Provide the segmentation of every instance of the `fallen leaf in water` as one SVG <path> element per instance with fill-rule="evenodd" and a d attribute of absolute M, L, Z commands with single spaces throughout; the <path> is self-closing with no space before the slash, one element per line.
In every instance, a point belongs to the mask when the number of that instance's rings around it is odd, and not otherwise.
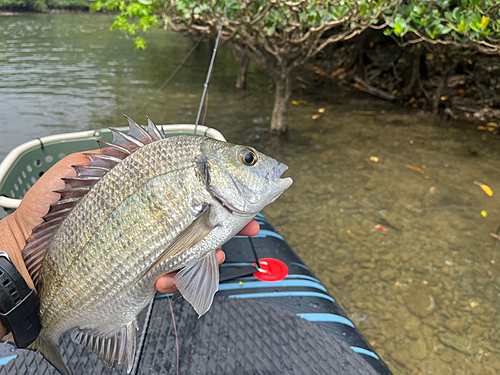
<path fill-rule="evenodd" d="M 488 186 L 479 182 L 475 181 L 474 180 L 474 184 L 480 186 L 485 193 L 489 196 L 492 196 L 493 194 L 493 193 L 492 189 Z"/>
<path fill-rule="evenodd" d="M 307 86 L 304 84 L 300 84 L 299 87 L 303 89 L 307 89 Z"/>
<path fill-rule="evenodd" d="M 370 340 L 369 343 L 372 347 L 375 346 L 376 343 L 375 340 Z"/>
<path fill-rule="evenodd" d="M 319 110 L 318 108 L 318 113 L 322 114 L 325 113 L 326 109 L 324 108 L 320 108 Z"/>
<path fill-rule="evenodd" d="M 489 129 L 484 126 L 479 126 L 478 125 L 477 130 L 489 131 L 487 130 Z"/>
<path fill-rule="evenodd" d="M 486 218 L 487 217 L 487 213 L 484 209 L 482 212 L 481 210 L 481 215 Z"/>
<path fill-rule="evenodd" d="M 473 309 L 479 305 L 479 302 L 473 300 L 469 300 L 469 304 L 472 309 Z"/>
<path fill-rule="evenodd" d="M 308 104 L 307 101 L 303 100 L 299 100 L 298 103 L 299 104 L 307 105 Z"/>
<path fill-rule="evenodd" d="M 379 158 L 375 156 L 370 156 L 370 161 L 372 161 L 376 163 L 379 162 Z"/>
<path fill-rule="evenodd" d="M 458 90 L 459 95 L 460 94 L 464 94 L 465 90 L 461 88 L 459 89 Z"/>
<path fill-rule="evenodd" d="M 419 172 L 422 173 L 424 173 L 424 170 L 418 167 L 407 164 L 406 166 L 405 164 L 405 167 Z"/>
<path fill-rule="evenodd" d="M 492 127 L 494 128 L 498 126 L 498 124 L 494 122 L 488 122 L 487 124 L 486 122 L 486 127 Z"/>
<path fill-rule="evenodd" d="M 319 114 L 314 114 L 312 117 L 313 120 L 315 120 L 321 117 L 323 115 Z"/>
<path fill-rule="evenodd" d="M 299 105 L 299 103 L 298 102 L 294 100 L 293 102 L 292 100 L 292 104 L 295 105 Z"/>

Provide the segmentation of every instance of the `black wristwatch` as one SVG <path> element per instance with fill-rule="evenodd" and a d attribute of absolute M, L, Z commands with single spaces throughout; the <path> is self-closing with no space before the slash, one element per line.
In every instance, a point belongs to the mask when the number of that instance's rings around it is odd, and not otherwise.
<path fill-rule="evenodd" d="M 35 292 L 29 288 L 23 277 L 17 269 L 12 263 L 8 254 L 4 251 L 0 251 L 0 321 L 6 327 L 8 331 L 12 332 L 15 343 L 18 348 L 26 348 L 37 338 L 41 329 L 40 320 L 38 314 L 39 300 Z"/>

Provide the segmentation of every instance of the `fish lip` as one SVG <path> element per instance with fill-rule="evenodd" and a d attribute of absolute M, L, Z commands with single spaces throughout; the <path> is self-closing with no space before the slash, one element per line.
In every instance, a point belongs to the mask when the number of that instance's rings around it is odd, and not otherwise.
<path fill-rule="evenodd" d="M 266 177 L 273 183 L 278 185 L 282 185 L 286 190 L 293 182 L 293 180 L 289 177 L 284 179 L 280 178 L 287 169 L 288 171 L 288 167 L 287 165 L 283 163 L 279 163 L 279 164 L 274 167 L 274 168 L 270 170 Z"/>

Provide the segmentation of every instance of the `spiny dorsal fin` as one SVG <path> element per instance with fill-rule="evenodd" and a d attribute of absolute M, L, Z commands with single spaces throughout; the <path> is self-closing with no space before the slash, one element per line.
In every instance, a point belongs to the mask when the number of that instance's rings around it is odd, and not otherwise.
<path fill-rule="evenodd" d="M 148 125 L 148 133 L 156 140 L 165 138 L 165 135 L 163 131 L 163 126 L 161 129 L 161 133 L 160 130 L 158 128 L 148 116 L 145 117 L 147 117 Z"/>
<path fill-rule="evenodd" d="M 128 120 L 129 124 L 129 134 L 137 139 L 141 140 L 144 137 L 150 141 L 146 143 L 153 142 L 154 140 L 150 134 L 141 126 L 136 122 L 126 115 L 124 115 L 127 120 Z"/>
<path fill-rule="evenodd" d="M 128 374 L 133 366 L 136 349 L 136 331 L 138 328 L 136 319 L 126 325 L 109 334 L 100 334 L 91 330 L 81 329 L 76 329 L 71 333 L 71 337 L 74 342 L 85 346 L 94 352 L 100 358 L 104 361 L 107 366 L 112 366 L 114 361 L 126 366 Z"/>
<path fill-rule="evenodd" d="M 148 127 L 147 131 L 134 121 L 126 116 L 129 123 L 129 135 L 117 129 L 110 128 L 114 138 L 112 143 L 98 140 L 101 149 L 99 154 L 93 153 L 85 153 L 89 161 L 89 165 L 77 165 L 73 166 L 78 175 L 64 178 L 65 186 L 62 190 L 55 191 L 61 194 L 60 200 L 51 205 L 49 211 L 43 218 L 44 222 L 34 228 L 23 251 L 23 257 L 28 270 L 37 289 L 39 289 L 38 280 L 39 272 L 49 244 L 53 235 L 58 229 L 60 224 L 82 197 L 86 195 L 97 182 L 112 168 L 139 148 L 156 140 L 166 138 L 148 117 Z"/>

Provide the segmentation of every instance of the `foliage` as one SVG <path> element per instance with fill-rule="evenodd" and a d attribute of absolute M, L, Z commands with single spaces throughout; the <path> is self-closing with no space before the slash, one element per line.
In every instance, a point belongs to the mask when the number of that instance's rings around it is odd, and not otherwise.
<path fill-rule="evenodd" d="M 137 31 L 147 31 L 151 25 L 158 25 L 158 17 L 170 21 L 180 29 L 186 31 L 192 29 L 198 32 L 209 32 L 216 22 L 222 18 L 223 11 L 227 8 L 227 24 L 234 32 L 225 39 L 241 38 L 243 33 L 252 33 L 258 30 L 265 38 L 282 39 L 285 43 L 294 42 L 293 36 L 299 34 L 295 41 L 308 41 L 308 36 L 317 35 L 318 31 L 325 32 L 333 28 L 344 27 L 343 32 L 348 36 L 349 32 L 368 27 L 372 22 L 378 22 L 378 16 L 381 9 L 386 6 L 388 0 L 362 0 L 358 1 L 332 0 L 317 1 L 313 0 L 278 1 L 258 0 L 254 1 L 246 0 L 96 0 L 91 9 L 99 11 L 111 10 L 120 12 L 112 27 L 134 37 L 136 48 L 145 48 L 145 43 L 142 37 L 136 35 Z M 333 41 L 321 45 L 319 50 Z M 318 51 L 314 49 L 313 54 Z"/>
<path fill-rule="evenodd" d="M 47 4 L 50 9 L 71 9 L 80 8 L 82 9 L 89 8 L 90 4 L 89 0 L 46 0 Z M 46 1 L 44 0 L 39 0 L 42 1 Z"/>
<path fill-rule="evenodd" d="M 463 0 L 459 1 L 447 0 L 426 1 L 422 0 L 402 0 L 398 8 L 389 10 L 384 16 L 388 19 L 389 28 L 385 30 L 386 35 L 394 35 L 398 37 L 408 36 L 406 44 L 412 44 L 423 42 L 434 44 L 454 45 L 464 47 L 473 47 L 484 53 L 500 53 L 499 41 L 500 33 L 500 0 Z"/>
<path fill-rule="evenodd" d="M 47 8 L 47 4 L 45 0 L 0 0 L 0 9 L 20 9 L 35 10 L 43 9 Z"/>
<path fill-rule="evenodd" d="M 16 9 L 33 10 L 38 11 L 49 8 L 50 9 L 82 9 L 89 8 L 90 4 L 90 0 L 0 0 L 0 9 Z"/>
<path fill-rule="evenodd" d="M 136 35 L 138 31 L 146 32 L 152 28 L 150 27 L 159 25 L 158 19 L 158 15 L 161 11 L 160 7 L 166 5 L 160 1 L 150 0 L 125 1 L 123 0 L 97 0 L 91 5 L 91 10 L 96 11 L 115 11 L 119 12 L 110 28 L 119 30 L 126 35 L 132 35 L 136 49 L 146 49 L 146 42 L 144 38 Z"/>

